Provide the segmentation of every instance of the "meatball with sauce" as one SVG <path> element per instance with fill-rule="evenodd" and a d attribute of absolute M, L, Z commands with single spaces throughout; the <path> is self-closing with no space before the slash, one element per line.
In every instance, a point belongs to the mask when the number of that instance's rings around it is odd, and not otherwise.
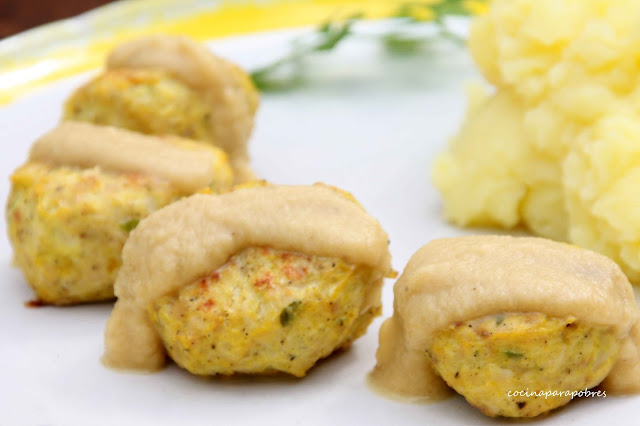
<path fill-rule="evenodd" d="M 640 314 L 631 285 L 619 267 L 607 257 L 577 247 L 539 238 L 482 235 L 434 240 L 421 248 L 413 255 L 394 287 L 394 315 L 381 326 L 376 366 L 369 377 L 374 388 L 394 397 L 413 400 L 438 400 L 457 392 L 486 415 L 494 417 L 535 417 L 562 406 L 588 391 L 600 395 L 640 392 Z"/>
<path fill-rule="evenodd" d="M 153 35 L 128 41 L 116 47 L 108 56 L 105 70 L 73 93 L 66 103 L 63 119 L 119 127 L 145 134 L 158 135 L 173 135 L 200 141 L 223 149 L 229 157 L 236 183 L 254 179 L 248 164 L 247 143 L 253 128 L 254 117 L 259 104 L 259 95 L 248 74 L 239 67 L 213 54 L 208 48 L 186 37 L 162 35 Z"/>
<path fill-rule="evenodd" d="M 319 360 L 350 343 L 365 332 L 372 319 L 381 312 L 381 289 L 384 278 L 392 274 L 387 235 L 378 223 L 347 193 L 325 185 L 287 186 L 258 184 L 248 185 L 221 195 L 194 195 L 157 211 L 142 221 L 123 248 L 123 266 L 116 280 L 115 290 L 118 298 L 105 332 L 105 364 L 117 369 L 152 370 L 163 367 L 168 356 L 183 368 L 197 375 L 266 374 L 281 372 L 301 378 Z"/>
<path fill-rule="evenodd" d="M 22 270 L 26 280 L 43 303 L 63 305 L 104 300 L 114 298 L 113 283 L 121 262 L 121 250 L 129 234 L 143 218 L 158 209 L 198 190 L 199 183 L 191 188 L 173 181 L 177 174 L 176 169 L 156 163 L 167 173 L 154 173 L 144 167 L 154 162 L 155 156 L 165 156 L 168 163 L 184 154 L 194 168 L 199 168 L 190 158 L 202 156 L 204 169 L 201 189 L 206 191 L 225 190 L 232 184 L 232 173 L 222 150 L 183 140 L 163 140 L 122 130 L 80 123 L 66 122 L 36 142 L 29 161 L 15 171 L 11 177 L 12 188 L 8 200 L 6 212 L 9 238 L 13 247 L 15 264 Z M 113 145 L 124 157 L 115 159 L 109 151 Z M 67 158 L 55 158 L 59 153 Z"/>
<path fill-rule="evenodd" d="M 180 198 L 182 194 L 169 184 L 149 176 L 106 172 L 97 167 L 86 169 L 70 167 L 55 167 L 42 163 L 29 163 L 18 169 L 11 177 L 12 189 L 7 208 L 7 216 L 9 224 L 9 236 L 15 250 L 15 263 L 22 269 L 26 280 L 32 287 L 41 301 L 54 304 L 71 304 L 86 301 L 98 301 L 113 298 L 113 284 L 120 262 L 120 253 L 128 234 L 135 226 L 139 220 L 155 210 Z"/>

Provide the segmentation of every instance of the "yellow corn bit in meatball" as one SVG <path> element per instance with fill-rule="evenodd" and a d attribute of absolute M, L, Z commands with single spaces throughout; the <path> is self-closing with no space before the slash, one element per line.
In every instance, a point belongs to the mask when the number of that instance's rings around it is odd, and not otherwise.
<path fill-rule="evenodd" d="M 353 340 L 365 332 L 368 325 L 381 309 L 364 307 L 370 273 L 368 268 L 354 266 L 336 258 L 317 257 L 265 248 L 248 248 L 233 257 L 224 265 L 210 275 L 182 289 L 177 296 L 168 296 L 155 301 L 149 310 L 151 318 L 169 354 L 177 364 L 194 374 L 205 375 L 243 373 L 271 373 L 279 371 L 302 377 L 316 361 L 331 354 L 335 349 L 348 346 Z"/>
<path fill-rule="evenodd" d="M 108 71 L 100 75 L 76 91 L 66 104 L 64 118 L 123 128 L 141 133 L 158 135 L 169 134 L 214 143 L 210 122 L 210 117 L 214 112 L 202 95 L 165 71 L 149 69 L 124 69 Z"/>
<path fill-rule="evenodd" d="M 502 315 L 490 316 L 454 325 L 437 333 L 427 353 L 439 375 L 471 404 L 489 416 L 532 417 L 568 403 L 572 398 L 571 392 L 583 391 L 598 385 L 610 371 L 619 351 L 620 344 L 609 327 L 578 323 L 572 318 L 551 318 L 539 313 L 509 313 Z M 556 396 L 542 392 L 556 392 Z"/>
<path fill-rule="evenodd" d="M 137 225 L 138 221 L 161 207 L 170 203 L 184 195 L 172 187 L 169 183 L 141 175 L 107 173 L 98 168 L 80 169 L 65 167 L 56 168 L 40 163 L 28 163 L 17 170 L 11 178 L 12 188 L 7 207 L 8 233 L 14 249 L 16 263 L 22 270 L 26 280 L 43 302 L 54 304 L 70 304 L 88 301 L 97 301 L 113 298 L 113 283 L 121 262 L 121 251 L 129 232 Z"/>

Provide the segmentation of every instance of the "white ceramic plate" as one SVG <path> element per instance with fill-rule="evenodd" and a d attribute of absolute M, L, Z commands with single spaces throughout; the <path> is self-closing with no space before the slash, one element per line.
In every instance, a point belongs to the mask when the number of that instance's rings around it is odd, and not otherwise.
<path fill-rule="evenodd" d="M 374 365 L 380 317 L 351 349 L 320 363 L 302 380 L 284 377 L 224 379 L 199 379 L 172 365 L 159 373 L 144 375 L 119 373 L 105 368 L 98 362 L 103 350 L 103 330 L 112 305 L 102 304 L 63 308 L 26 308 L 23 303 L 34 297 L 18 270 L 10 266 L 11 251 L 5 235 L 0 240 L 0 335 L 3 341 L 0 356 L 0 425 L 208 425 L 253 424 L 287 426 L 298 424 L 333 425 L 491 424 L 505 422 L 486 418 L 459 397 L 429 405 L 412 405 L 383 399 L 366 387 L 365 376 Z M 392 57 L 380 51 L 378 45 L 367 40 L 355 40 L 328 56 L 312 62 L 313 83 L 296 91 L 263 95 L 251 148 L 253 163 L 258 174 L 275 183 L 294 184 L 329 183 L 351 191 L 390 234 L 394 268 L 400 272 L 413 252 L 433 238 L 469 233 L 447 225 L 442 218 L 439 197 L 429 180 L 430 163 L 459 125 L 465 109 L 463 83 L 478 77 L 465 51 L 452 45 L 435 46 L 433 52 L 419 57 Z M 64 99 L 90 75 L 81 75 L 45 87 L 0 110 L 0 126 L 3 146 L 0 158 L 0 199 L 6 200 L 9 188 L 8 175 L 24 161 L 31 142 L 58 122 Z M 640 397 L 579 400 L 543 419 L 539 423 L 560 425 L 631 424 Z M 279 55 L 294 32 L 288 31 L 211 42 L 212 49 L 248 68 Z M 387 281 L 384 292 L 384 318 L 392 314 L 392 280 Z"/>

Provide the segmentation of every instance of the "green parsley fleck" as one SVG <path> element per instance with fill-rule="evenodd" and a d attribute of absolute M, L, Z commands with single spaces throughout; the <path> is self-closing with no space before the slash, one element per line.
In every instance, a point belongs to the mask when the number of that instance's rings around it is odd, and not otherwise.
<path fill-rule="evenodd" d="M 524 354 L 517 352 L 516 352 L 509 350 L 504 351 L 504 352 L 507 357 L 511 359 L 518 359 L 523 357 L 524 355 Z"/>
<path fill-rule="evenodd" d="M 301 301 L 296 301 L 292 302 L 286 307 L 281 311 L 280 318 L 280 322 L 282 326 L 287 326 L 292 319 L 295 312 L 301 303 Z"/>

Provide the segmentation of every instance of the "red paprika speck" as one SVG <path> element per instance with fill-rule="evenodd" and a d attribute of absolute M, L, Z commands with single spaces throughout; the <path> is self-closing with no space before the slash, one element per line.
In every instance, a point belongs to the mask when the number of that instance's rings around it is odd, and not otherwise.
<path fill-rule="evenodd" d="M 199 285 L 202 290 L 206 290 L 208 285 L 207 284 L 207 280 L 205 279 L 201 279 L 199 283 Z"/>
<path fill-rule="evenodd" d="M 202 306 L 204 307 L 202 308 L 208 309 L 212 308 L 215 304 L 215 303 L 212 299 L 208 299 Z"/>
<path fill-rule="evenodd" d="M 273 288 L 272 287 L 271 280 L 272 278 L 271 273 L 267 272 L 264 277 L 259 279 L 255 281 L 254 286 L 259 287 Z"/>
<path fill-rule="evenodd" d="M 293 280 L 298 280 L 303 278 L 307 273 L 307 268 L 301 268 L 290 264 L 286 264 L 282 269 L 283 272 L 288 279 Z"/>

